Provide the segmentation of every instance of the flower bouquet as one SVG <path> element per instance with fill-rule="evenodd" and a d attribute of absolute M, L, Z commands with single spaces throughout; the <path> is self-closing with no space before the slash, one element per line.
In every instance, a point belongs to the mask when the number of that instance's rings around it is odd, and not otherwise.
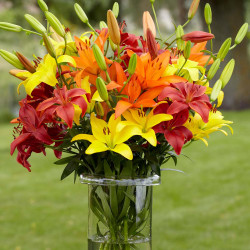
<path fill-rule="evenodd" d="M 210 133 L 220 131 L 228 135 L 221 127 L 228 127 L 232 133 L 231 121 L 226 121 L 217 109 L 223 101 L 223 89 L 229 81 L 235 65 L 234 58 L 228 62 L 218 80 L 212 81 L 228 52 L 243 40 L 247 32 L 248 24 L 242 25 L 232 45 L 232 39 L 228 38 L 221 46 L 218 52 L 213 50 L 213 40 L 214 36 L 211 32 L 212 13 L 208 3 L 204 13 L 209 32 L 197 31 L 185 34 L 184 29 L 194 16 L 198 8 L 199 0 L 194 0 L 189 10 L 186 24 L 175 27 L 175 32 L 167 38 L 160 33 L 153 0 L 151 0 L 156 26 L 148 11 L 143 13 L 143 37 L 125 32 L 125 21 L 118 25 L 119 4 L 115 3 L 112 10 L 107 11 L 107 23 L 101 20 L 99 29 L 93 28 L 80 5 L 74 5 L 78 17 L 89 27 L 89 31 L 78 37 L 72 37 L 70 30 L 62 25 L 55 15 L 51 13 L 43 0 L 37 1 L 47 20 L 47 28 L 32 16 L 26 13 L 25 18 L 35 31 L 27 30 L 17 25 L 0 21 L 0 28 L 14 32 L 24 32 L 41 36 L 41 44 L 48 52 L 45 56 L 37 55 L 32 62 L 19 52 L 12 53 L 0 49 L 0 55 L 15 67 L 10 74 L 22 80 L 17 89 L 19 93 L 23 87 L 28 95 L 19 102 L 20 107 L 19 116 L 11 122 L 16 124 L 14 140 L 11 145 L 11 156 L 17 149 L 17 161 L 29 171 L 31 166 L 28 159 L 33 152 L 45 154 L 47 148 L 52 149 L 58 159 L 54 164 L 65 165 L 61 180 L 73 173 L 75 181 L 79 175 L 81 182 L 89 184 L 89 222 L 88 241 L 89 249 L 151 249 L 152 186 L 160 183 L 161 167 L 171 159 L 176 163 L 183 147 L 201 139 L 206 144 Z M 206 49 L 208 40 L 210 49 Z M 210 82 L 215 82 L 212 88 Z"/>

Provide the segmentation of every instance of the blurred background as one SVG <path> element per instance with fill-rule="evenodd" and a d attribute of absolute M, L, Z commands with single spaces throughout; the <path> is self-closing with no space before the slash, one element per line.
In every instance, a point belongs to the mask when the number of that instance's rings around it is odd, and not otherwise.
<path fill-rule="evenodd" d="M 167 167 L 182 169 L 186 174 L 170 171 L 162 173 L 162 184 L 154 189 L 153 236 L 153 249 L 158 250 L 214 249 L 219 250 L 250 250 L 250 191 L 250 165 L 248 157 L 250 150 L 250 49 L 250 33 L 247 38 L 229 54 L 228 59 L 236 58 L 236 66 L 234 75 L 225 90 L 225 99 L 222 107 L 225 119 L 234 121 L 234 135 L 226 137 L 218 132 L 210 137 L 208 148 L 200 141 L 183 150 L 177 168 L 170 162 Z M 16 89 L 19 82 L 7 73 L 12 67 L 0 57 L 0 85 L 1 89 L 0 108 L 0 232 L 0 249 L 31 250 L 35 248 L 40 250 L 69 249 L 75 250 L 87 248 L 87 187 L 74 182 L 71 177 L 62 182 L 59 180 L 63 167 L 53 165 L 53 156 L 49 151 L 47 157 L 35 155 L 31 158 L 32 174 L 27 171 L 16 163 L 15 158 L 9 156 L 9 145 L 13 139 L 12 134 L 13 126 L 8 122 L 18 114 L 18 100 L 24 97 L 24 93 L 17 95 Z M 203 12 L 205 3 L 209 2 L 213 12 L 212 32 L 216 38 L 214 42 L 216 51 L 227 37 L 234 38 L 242 24 L 250 21 L 250 0 L 201 0 L 199 12 L 185 29 L 185 33 L 194 30 L 207 30 L 204 21 Z M 74 11 L 73 5 L 76 1 L 83 7 L 93 26 L 98 27 L 99 21 L 106 20 L 106 10 L 112 8 L 114 0 L 45 0 L 50 9 L 74 35 L 79 36 L 86 30 L 86 26 L 80 22 Z M 185 23 L 191 0 L 156 0 L 155 5 L 162 35 L 166 37 L 174 31 L 174 25 Z M 0 21 L 15 23 L 31 30 L 23 16 L 26 12 L 31 14 L 45 24 L 45 20 L 35 0 L 0 0 Z M 33 55 L 43 57 L 45 52 L 41 48 L 38 37 L 21 33 L 13 33 L 0 30 L 0 48 L 10 51 L 15 50 L 20 52 L 31 60 Z M 145 10 L 151 11 L 150 0 L 119 0 L 120 8 L 119 22 L 126 21 L 128 32 L 142 34 L 142 15 Z"/>

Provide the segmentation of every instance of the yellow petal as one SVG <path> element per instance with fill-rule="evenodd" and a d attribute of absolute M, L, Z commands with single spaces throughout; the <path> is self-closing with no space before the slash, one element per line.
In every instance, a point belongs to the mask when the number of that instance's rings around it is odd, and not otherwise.
<path fill-rule="evenodd" d="M 93 95 L 92 98 L 93 101 L 103 102 L 103 100 L 100 96 L 97 90 Z"/>
<path fill-rule="evenodd" d="M 223 101 L 224 97 L 224 92 L 222 91 L 220 91 L 217 99 L 217 107 L 220 107 Z"/>
<path fill-rule="evenodd" d="M 88 154 L 92 154 L 102 152 L 109 150 L 110 149 L 106 146 L 107 145 L 99 141 L 95 140 L 95 142 L 94 140 L 86 150 L 85 153 Z"/>
<path fill-rule="evenodd" d="M 90 142 L 94 142 L 96 139 L 93 135 L 85 134 L 79 134 L 75 136 L 74 136 L 71 141 L 71 142 L 81 140 L 86 140 Z"/>
<path fill-rule="evenodd" d="M 74 59 L 70 56 L 66 55 L 61 55 L 63 56 L 60 56 L 57 60 L 59 64 L 62 63 L 69 63 L 73 65 L 75 67 L 76 67 L 76 63 Z"/>
<path fill-rule="evenodd" d="M 78 125 L 80 125 L 80 116 L 82 112 L 81 108 L 77 105 L 73 104 L 75 112 L 74 113 L 74 118 L 73 118 L 75 123 Z"/>
<path fill-rule="evenodd" d="M 87 93 L 91 93 L 89 80 L 89 76 L 88 76 L 84 77 L 84 78 L 81 82 L 81 88 L 85 90 Z"/>
<path fill-rule="evenodd" d="M 152 146 L 156 146 L 157 142 L 155 133 L 153 129 L 148 130 L 146 133 L 141 133 L 141 136 L 149 142 Z"/>
<path fill-rule="evenodd" d="M 104 120 L 96 118 L 95 114 L 93 113 L 92 112 L 90 120 L 92 131 L 93 136 L 99 141 L 104 142 L 102 143 L 106 143 L 106 137 L 103 131 L 104 128 L 107 127 L 107 123 Z"/>
<path fill-rule="evenodd" d="M 146 130 L 153 127 L 154 126 L 164 121 L 167 121 L 173 119 L 172 115 L 166 114 L 156 114 L 158 115 L 154 115 L 149 118 L 147 123 Z"/>
<path fill-rule="evenodd" d="M 116 145 L 116 144 L 120 144 L 126 141 L 130 138 L 135 135 L 141 135 L 141 133 L 142 133 L 140 128 L 137 127 L 139 126 L 127 126 L 123 128 L 120 132 L 116 132 L 114 138 L 113 144 Z"/>
<path fill-rule="evenodd" d="M 111 133 L 116 133 L 116 129 L 118 124 L 121 120 L 121 117 L 117 117 L 119 118 L 115 119 L 115 114 L 111 114 L 113 115 L 109 118 L 108 125 L 109 129 L 110 127 Z"/>
<path fill-rule="evenodd" d="M 120 154 L 126 158 L 130 160 L 134 159 L 133 158 L 133 155 L 131 150 L 129 146 L 123 143 L 121 144 L 116 145 L 114 149 L 111 150 L 113 151 Z"/>

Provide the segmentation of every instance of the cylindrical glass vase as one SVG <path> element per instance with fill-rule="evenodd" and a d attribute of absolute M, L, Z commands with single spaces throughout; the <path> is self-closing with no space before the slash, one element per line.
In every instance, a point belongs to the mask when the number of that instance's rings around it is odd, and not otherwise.
<path fill-rule="evenodd" d="M 160 177 L 156 175 L 148 177 L 138 177 L 131 179 L 107 178 L 99 176 L 80 176 L 81 183 L 88 184 L 89 193 L 88 194 L 89 203 L 88 222 L 88 250 L 126 250 L 130 249 L 145 250 L 152 250 L 152 200 L 153 186 L 160 184 Z"/>

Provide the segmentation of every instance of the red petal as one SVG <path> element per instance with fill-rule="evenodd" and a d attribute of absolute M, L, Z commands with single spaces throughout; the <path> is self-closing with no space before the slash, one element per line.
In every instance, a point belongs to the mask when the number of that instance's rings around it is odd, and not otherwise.
<path fill-rule="evenodd" d="M 187 103 L 183 102 L 174 101 L 170 106 L 168 109 L 168 114 L 174 114 L 178 113 L 183 110 L 185 109 L 189 109 L 187 108 L 189 107 Z"/>
<path fill-rule="evenodd" d="M 185 138 L 185 136 L 180 132 L 176 129 L 170 131 L 168 130 L 165 131 L 164 135 L 166 139 L 169 143 L 174 149 L 177 155 L 179 155 L 184 144 Z"/>
<path fill-rule="evenodd" d="M 69 127 L 72 128 L 74 115 L 74 107 L 72 103 L 66 103 L 65 105 L 61 106 L 59 106 L 56 110 L 57 115 L 63 120 L 64 120 Z"/>
<path fill-rule="evenodd" d="M 29 138 L 31 135 L 30 133 L 24 133 L 26 134 L 22 134 L 17 137 L 11 144 L 11 149 L 10 153 L 12 156 L 17 146 Z"/>
<path fill-rule="evenodd" d="M 210 109 L 208 106 L 208 105 L 201 101 L 194 101 L 189 103 L 189 107 L 195 111 L 201 116 L 202 120 L 206 123 L 208 122 L 209 113 Z"/>

